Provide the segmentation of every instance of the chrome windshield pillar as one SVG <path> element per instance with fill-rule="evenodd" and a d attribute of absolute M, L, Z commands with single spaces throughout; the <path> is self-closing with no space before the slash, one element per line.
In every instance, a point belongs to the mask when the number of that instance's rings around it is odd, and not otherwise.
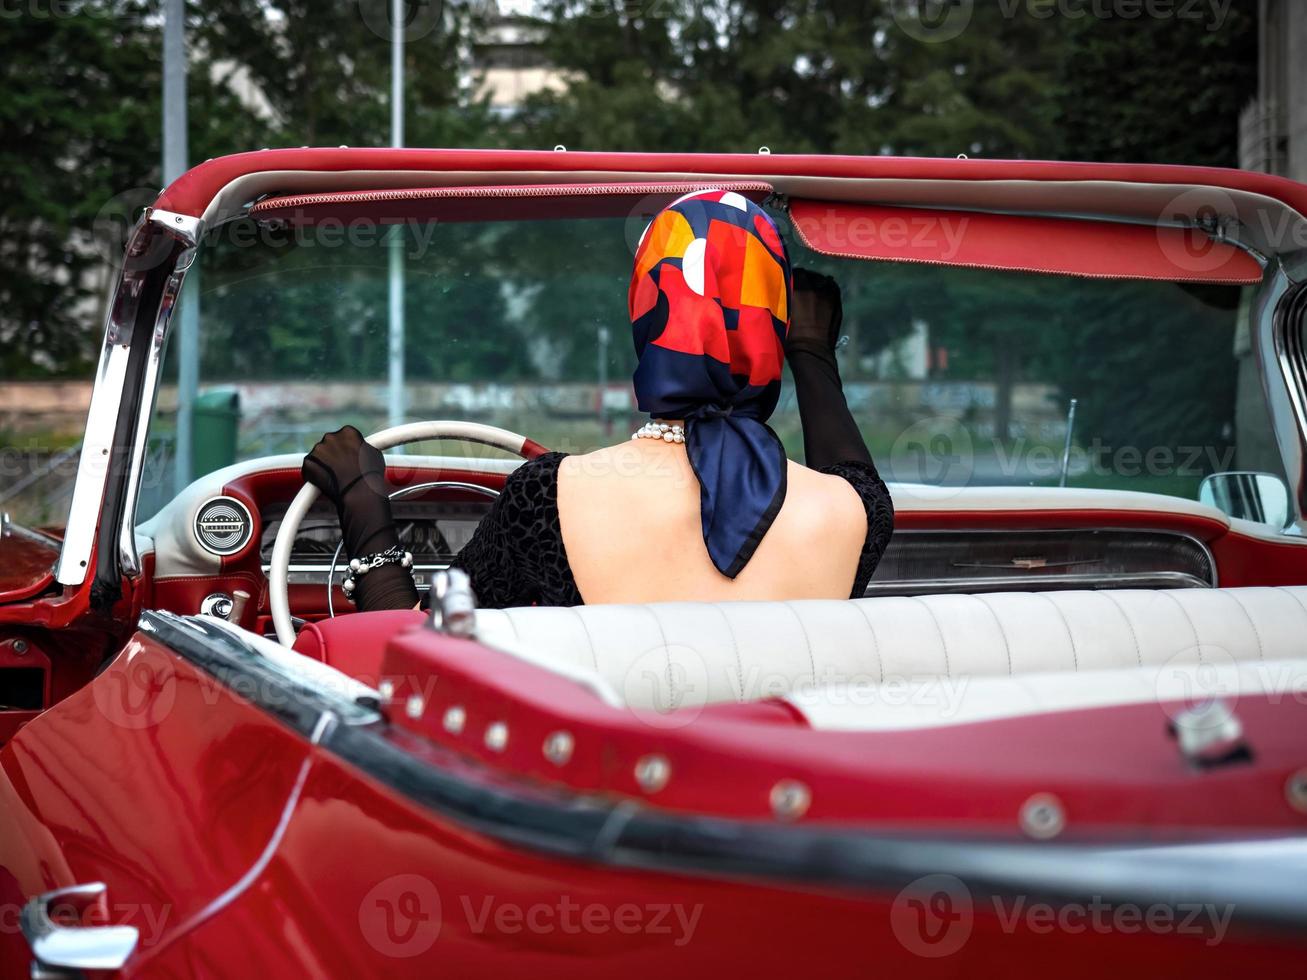
<path fill-rule="evenodd" d="M 1273 260 L 1255 297 L 1251 314 L 1255 356 L 1264 387 L 1272 425 L 1290 489 L 1291 507 L 1290 534 L 1307 534 L 1307 375 L 1307 362 L 1304 358 L 1304 343 L 1297 317 L 1291 315 L 1297 291 L 1303 287 L 1292 278 L 1278 260 Z"/>
<path fill-rule="evenodd" d="M 146 428 L 153 405 L 159 365 L 171 312 L 203 230 L 203 221 L 189 216 L 147 209 L 129 236 L 122 267 L 109 304 L 103 344 L 96 374 L 63 544 L 56 570 L 56 581 L 69 587 L 83 584 L 88 573 L 105 504 L 108 476 L 127 467 L 126 499 L 130 502 L 123 521 L 130 532 L 130 514 L 135 511 Z M 143 339 L 142 326 L 153 325 L 153 331 Z M 134 571 L 135 549 L 133 540 L 131 554 Z M 136 405 L 124 403 L 134 397 Z"/>

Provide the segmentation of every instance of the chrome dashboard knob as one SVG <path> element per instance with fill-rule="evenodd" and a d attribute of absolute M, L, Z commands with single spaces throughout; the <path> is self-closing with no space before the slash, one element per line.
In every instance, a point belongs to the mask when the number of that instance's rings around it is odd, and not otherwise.
<path fill-rule="evenodd" d="M 224 620 L 230 620 L 233 607 L 233 598 L 225 593 L 217 592 L 206 596 L 200 603 L 200 614 Z"/>

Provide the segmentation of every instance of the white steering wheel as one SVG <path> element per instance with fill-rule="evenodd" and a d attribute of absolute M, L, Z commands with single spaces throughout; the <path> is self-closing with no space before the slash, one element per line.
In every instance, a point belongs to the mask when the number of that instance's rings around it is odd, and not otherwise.
<path fill-rule="evenodd" d="M 523 436 L 504 429 L 473 422 L 436 420 L 405 424 L 382 430 L 367 437 L 366 441 L 381 451 L 416 442 L 440 439 L 456 440 L 487 445 L 530 459 L 540 455 L 545 449 Z M 271 557 L 269 575 L 269 596 L 272 619 L 278 641 L 285 647 L 293 646 L 295 635 L 289 604 L 288 574 L 292 548 L 303 519 L 320 494 L 313 484 L 305 484 L 292 501 L 280 525 Z"/>

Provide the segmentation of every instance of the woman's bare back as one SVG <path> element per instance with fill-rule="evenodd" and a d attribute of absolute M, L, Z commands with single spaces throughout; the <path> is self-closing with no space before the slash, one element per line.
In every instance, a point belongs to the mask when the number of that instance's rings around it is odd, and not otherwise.
<path fill-rule="evenodd" d="M 733 581 L 718 571 L 710 560 L 701 528 L 699 486 L 683 445 L 644 440 L 633 441 L 564 460 L 558 472 L 558 508 L 563 542 L 577 588 L 586 603 L 849 598 L 867 531 L 866 513 L 857 492 L 844 480 L 789 461 L 784 504 L 750 561 Z"/>

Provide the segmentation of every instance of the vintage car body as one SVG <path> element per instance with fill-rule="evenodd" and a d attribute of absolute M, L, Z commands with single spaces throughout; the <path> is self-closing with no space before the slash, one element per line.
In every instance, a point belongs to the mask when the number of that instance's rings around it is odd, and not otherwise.
<path fill-rule="evenodd" d="M 320 976 L 535 974 L 539 976 L 770 975 L 1165 975 L 1300 971 L 1307 937 L 1307 540 L 1307 419 L 1301 346 L 1307 187 L 1271 176 L 1200 168 L 922 159 L 342 149 L 266 150 L 206 162 L 165 190 L 133 233 L 109 316 L 69 522 L 61 540 L 6 525 L 0 571 L 0 686 L 25 691 L 0 716 L 0 973 L 226 977 L 259 970 Z M 202 477 L 145 526 L 134 521 L 142 456 L 173 307 L 205 231 L 254 211 L 270 221 L 365 215 L 382 205 L 444 221 L 488 197 L 614 214 L 697 185 L 784 196 L 808 245 L 835 254 L 1046 272 L 1256 284 L 1252 340 L 1290 490 L 1291 529 L 1267 529 L 1200 503 L 1128 491 L 893 486 L 901 535 L 1094 535 L 1161 536 L 1169 563 L 1049 592 L 1029 567 L 996 582 L 892 581 L 857 602 L 483 610 L 469 624 L 452 589 L 435 622 L 416 612 L 354 614 L 323 623 L 319 591 L 281 576 L 283 612 L 310 620 L 290 651 L 265 637 L 278 610 L 256 542 L 265 508 L 290 502 L 300 485 L 296 457 L 266 457 Z M 820 216 L 882 214 L 972 214 L 980 229 L 959 254 L 912 253 L 912 242 L 842 242 Z M 195 513 L 216 495 L 237 500 L 252 516 L 246 547 L 220 557 L 194 546 Z M 391 456 L 395 484 L 437 480 L 500 487 L 510 463 Z M 1202 720 L 1202 667 L 1236 694 L 1235 719 Z M 243 590 L 254 598 L 236 623 L 197 614 L 206 596 Z M 846 678 L 875 666 L 880 682 L 820 687 L 825 667 Z M 529 457 L 541 448 L 520 435 L 513 449 Z M 945 714 L 951 681 L 967 687 Z"/>

